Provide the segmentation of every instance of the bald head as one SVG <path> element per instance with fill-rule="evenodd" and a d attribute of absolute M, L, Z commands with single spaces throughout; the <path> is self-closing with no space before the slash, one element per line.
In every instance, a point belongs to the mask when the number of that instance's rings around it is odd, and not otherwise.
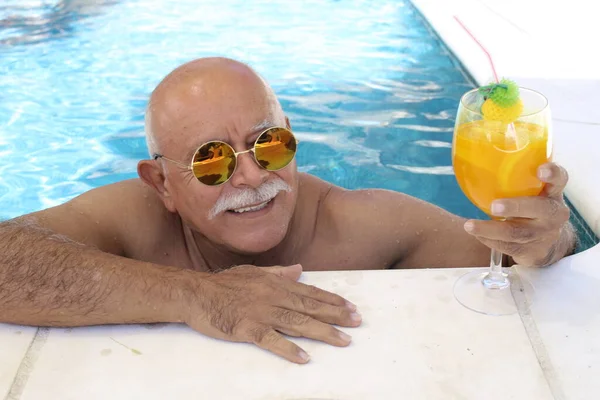
<path fill-rule="evenodd" d="M 267 83 L 251 68 L 245 64 L 228 58 L 215 57 L 198 59 L 182 65 L 174 70 L 163 79 L 153 92 L 150 98 L 145 118 L 147 145 L 150 153 L 164 152 L 175 143 L 188 145 L 193 145 L 200 136 L 212 137 L 219 132 L 227 132 L 238 129 L 248 129 L 244 126 L 260 123 L 265 119 L 281 119 L 283 113 L 274 93 Z"/>
<path fill-rule="evenodd" d="M 146 125 L 150 152 L 163 155 L 159 160 L 140 160 L 137 173 L 143 181 L 154 189 L 168 210 L 179 215 L 184 223 L 212 242 L 238 253 L 257 254 L 273 248 L 283 240 L 287 233 L 295 210 L 298 187 L 298 173 L 295 160 L 275 171 L 267 170 L 249 150 L 253 149 L 262 133 L 269 127 L 291 127 L 273 91 L 259 75 L 245 64 L 225 58 L 204 58 L 182 65 L 166 76 L 152 93 L 147 110 Z M 226 183 L 215 186 L 201 184 L 189 167 L 198 147 L 209 141 L 222 141 L 227 143 L 237 152 L 245 153 L 235 159 L 235 163 L 225 159 L 232 174 Z M 253 207 L 261 203 L 261 213 L 251 219 L 224 211 L 232 207 L 239 208 Z M 221 176 L 220 163 L 206 163 L 211 175 Z M 216 160 L 224 154 L 218 152 L 211 155 Z"/>

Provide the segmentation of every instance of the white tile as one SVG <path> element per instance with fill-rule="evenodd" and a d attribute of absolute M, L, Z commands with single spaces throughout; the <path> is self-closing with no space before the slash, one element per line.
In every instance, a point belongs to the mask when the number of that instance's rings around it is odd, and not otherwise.
<path fill-rule="evenodd" d="M 34 337 L 36 330 L 35 328 L 4 324 L 0 324 L 0 398 L 4 399 L 8 394 L 14 382 L 22 360 L 26 353 L 28 348 Z"/>
<path fill-rule="evenodd" d="M 522 270 L 531 280 L 536 288 L 532 311 L 540 338 L 547 352 L 565 396 L 570 400 L 590 400 L 600 398 L 600 381 L 598 377 L 600 373 L 600 270 L 597 266 L 600 260 L 600 244 L 595 247 L 577 255 L 565 259 L 555 265 L 545 269 L 530 269 Z"/>
<path fill-rule="evenodd" d="M 484 316 L 465 309 L 454 300 L 452 292 L 453 283 L 465 270 L 426 271 L 393 271 L 306 273 L 303 281 L 340 293 L 358 304 L 364 319 L 363 327 L 345 330 L 355 338 L 351 347 L 337 348 L 307 340 L 295 340 L 312 355 L 311 363 L 303 366 L 292 364 L 248 344 L 235 344 L 206 338 L 183 326 L 172 325 L 149 329 L 142 327 L 102 327 L 52 331 L 42 350 L 21 399 L 165 399 L 303 399 L 307 398 L 356 399 L 384 399 L 399 398 L 422 399 L 458 398 L 465 399 L 553 399 L 519 316 L 497 318 Z M 142 354 L 136 354 L 116 343 L 114 339 Z"/>
<path fill-rule="evenodd" d="M 582 79 L 550 79 L 520 78 L 518 81 L 521 86 L 530 88 L 538 91 L 548 98 L 553 118 L 555 120 L 559 122 L 580 122 L 592 125 L 600 130 L 600 112 L 597 111 L 600 106 L 600 80 Z"/>
<path fill-rule="evenodd" d="M 488 51 L 492 59 L 497 73 L 499 77 L 513 77 L 517 74 L 523 76 L 539 77 L 540 71 L 548 71 L 540 69 L 541 59 L 538 53 L 543 53 L 542 49 L 532 44 L 533 38 L 523 32 L 515 26 L 481 2 L 474 0 L 452 0 L 441 2 L 434 0 L 414 0 L 413 2 L 427 19 L 442 38 L 445 43 L 466 67 L 478 83 L 483 84 L 489 83 L 494 77 L 492 67 L 486 54 L 453 17 L 456 16 Z"/>
<path fill-rule="evenodd" d="M 536 56 L 543 56 L 543 62 L 549 61 L 541 73 L 545 73 L 549 70 L 555 74 L 560 73 L 560 77 L 568 77 L 580 79 L 599 78 L 600 72 L 596 68 L 598 64 L 598 59 L 595 53 L 596 39 L 600 34 L 600 26 L 597 22 L 597 14 L 588 0 L 569 0 L 567 9 L 565 9 L 566 2 L 551 2 L 544 0 L 505 0 L 501 2 L 494 0 L 478 0 L 498 16 L 530 38 L 532 42 L 527 42 L 527 46 L 535 46 L 542 51 L 535 52 Z M 505 43 L 509 46 L 522 45 L 524 43 Z M 502 41 L 502 35 L 498 31 L 498 40 Z"/>

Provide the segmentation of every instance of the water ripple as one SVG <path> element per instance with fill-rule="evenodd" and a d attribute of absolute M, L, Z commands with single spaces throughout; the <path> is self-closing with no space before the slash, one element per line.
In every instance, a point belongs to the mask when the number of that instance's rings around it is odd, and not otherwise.
<path fill-rule="evenodd" d="M 407 0 L 309 0 L 298 2 L 279 0 L 206 0 L 200 4 L 194 0 L 46 0 L 2 0 L 0 14 L 0 220 L 61 203 L 93 187 L 136 176 L 137 161 L 148 156 L 143 133 L 143 115 L 149 93 L 165 74 L 181 63 L 200 56 L 221 55 L 236 58 L 252 65 L 272 84 L 301 141 L 298 156 L 299 169 L 348 188 L 378 187 L 406 192 L 468 217 L 478 214 L 458 189 L 451 172 L 450 147 L 455 112 L 461 94 L 472 87 L 456 62 Z"/>

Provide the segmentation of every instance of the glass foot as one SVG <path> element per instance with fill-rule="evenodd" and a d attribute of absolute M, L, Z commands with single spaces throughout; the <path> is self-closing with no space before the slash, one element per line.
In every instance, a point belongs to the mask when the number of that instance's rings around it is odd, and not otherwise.
<path fill-rule="evenodd" d="M 520 312 L 527 311 L 531 305 L 534 294 L 534 287 L 530 282 L 518 274 L 512 267 L 503 271 L 503 274 L 506 278 L 505 284 L 495 285 L 489 285 L 489 270 L 469 272 L 458 279 L 454 286 L 454 294 L 459 303 L 471 310 L 487 315 L 497 316 L 510 315 Z"/>

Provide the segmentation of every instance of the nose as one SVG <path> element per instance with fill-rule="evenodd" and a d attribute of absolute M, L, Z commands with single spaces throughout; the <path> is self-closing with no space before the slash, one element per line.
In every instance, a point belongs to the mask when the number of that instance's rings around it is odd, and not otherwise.
<path fill-rule="evenodd" d="M 255 160 L 252 152 L 248 152 L 243 154 L 238 155 L 237 162 L 237 168 L 230 180 L 232 186 L 238 188 L 244 186 L 254 188 L 256 188 L 268 180 L 269 172 L 258 165 Z"/>

